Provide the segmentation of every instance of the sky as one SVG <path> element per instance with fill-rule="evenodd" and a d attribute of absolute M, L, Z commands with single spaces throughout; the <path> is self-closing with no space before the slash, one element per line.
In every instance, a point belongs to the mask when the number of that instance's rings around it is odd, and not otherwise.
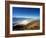
<path fill-rule="evenodd" d="M 39 17 L 40 15 L 40 8 L 30 8 L 18 7 L 13 7 L 13 17 Z"/>

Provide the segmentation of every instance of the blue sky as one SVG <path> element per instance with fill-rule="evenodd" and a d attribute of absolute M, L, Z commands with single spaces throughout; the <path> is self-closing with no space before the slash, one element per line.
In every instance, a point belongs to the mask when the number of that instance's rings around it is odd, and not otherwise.
<path fill-rule="evenodd" d="M 31 17 L 39 17 L 40 15 L 40 8 L 30 8 L 18 7 L 13 7 L 13 17 L 20 17 L 18 16 L 22 17 L 26 17 L 24 16 Z"/>

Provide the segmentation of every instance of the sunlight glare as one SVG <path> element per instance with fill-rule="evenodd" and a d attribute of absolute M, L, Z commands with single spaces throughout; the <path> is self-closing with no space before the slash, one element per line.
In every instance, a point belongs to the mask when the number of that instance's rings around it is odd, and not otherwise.
<path fill-rule="evenodd" d="M 29 23 L 27 20 L 25 20 L 20 23 L 25 25 Z"/>

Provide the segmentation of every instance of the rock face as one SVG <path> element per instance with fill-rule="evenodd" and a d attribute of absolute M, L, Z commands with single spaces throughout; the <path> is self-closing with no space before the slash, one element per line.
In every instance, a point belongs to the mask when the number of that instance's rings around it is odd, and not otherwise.
<path fill-rule="evenodd" d="M 32 29 L 33 30 L 40 29 L 40 21 L 32 21 L 31 23 L 27 24 L 25 28 L 29 30 Z"/>
<path fill-rule="evenodd" d="M 13 30 L 24 30 L 24 25 L 15 25 L 17 26 L 13 26 Z"/>
<path fill-rule="evenodd" d="M 19 25 L 20 24 L 13 26 L 13 30 L 36 30 L 40 29 L 40 21 L 38 20 L 34 20 L 36 21 L 33 21 L 29 23 L 26 25 L 21 25 L 23 24 Z"/>

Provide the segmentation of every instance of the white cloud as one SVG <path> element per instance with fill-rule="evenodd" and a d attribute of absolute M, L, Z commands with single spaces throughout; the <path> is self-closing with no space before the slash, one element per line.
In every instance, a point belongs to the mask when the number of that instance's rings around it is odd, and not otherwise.
<path fill-rule="evenodd" d="M 41 17 L 37 16 L 16 16 L 16 18 L 30 18 L 37 19 Z M 14 17 L 15 19 L 15 16 Z"/>

